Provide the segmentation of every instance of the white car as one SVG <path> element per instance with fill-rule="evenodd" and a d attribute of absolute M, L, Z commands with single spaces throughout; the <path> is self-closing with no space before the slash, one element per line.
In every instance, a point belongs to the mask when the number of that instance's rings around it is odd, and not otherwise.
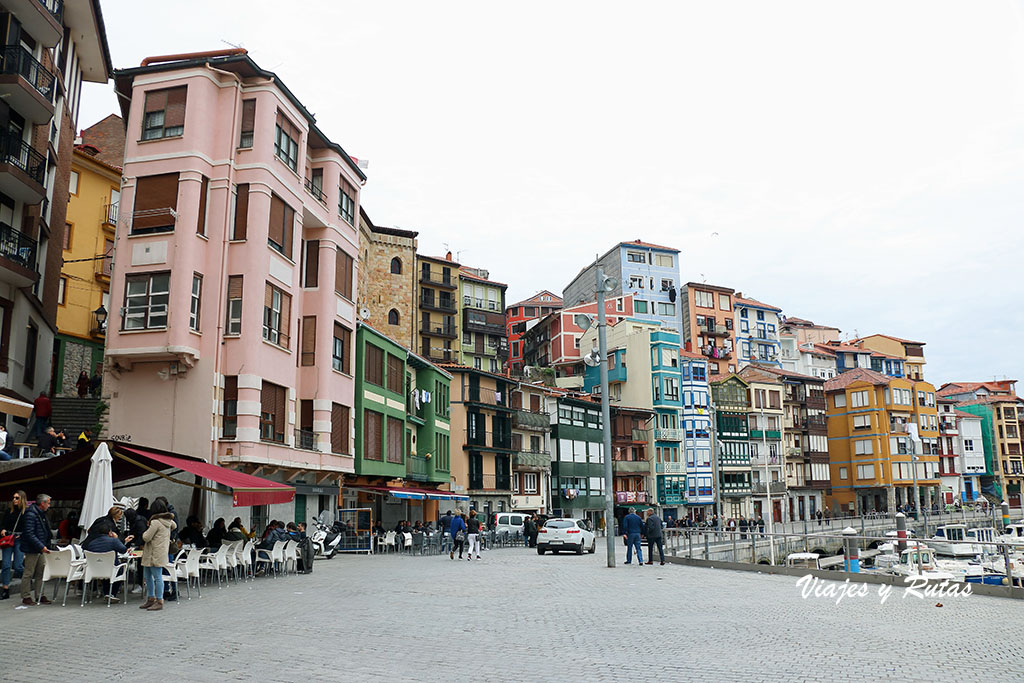
<path fill-rule="evenodd" d="M 585 550 L 590 553 L 594 553 L 596 548 L 596 540 L 594 532 L 588 530 L 585 520 L 566 518 L 551 518 L 538 530 L 537 549 L 538 554 L 542 555 L 549 550 L 554 553 L 564 550 L 571 550 L 581 555 Z"/>

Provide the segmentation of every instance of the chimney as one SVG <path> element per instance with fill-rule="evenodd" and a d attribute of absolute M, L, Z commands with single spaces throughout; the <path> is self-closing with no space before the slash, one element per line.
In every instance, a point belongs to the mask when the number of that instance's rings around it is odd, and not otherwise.
<path fill-rule="evenodd" d="M 452 257 L 452 252 L 450 251 L 449 250 L 446 254 L 445 259 L 450 262 L 453 260 Z"/>

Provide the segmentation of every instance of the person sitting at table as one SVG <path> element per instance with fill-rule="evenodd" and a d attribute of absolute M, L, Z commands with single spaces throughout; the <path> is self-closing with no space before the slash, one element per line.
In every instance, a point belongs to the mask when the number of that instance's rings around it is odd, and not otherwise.
<path fill-rule="evenodd" d="M 103 553 L 114 552 L 120 555 L 127 552 L 127 547 L 119 538 L 117 532 L 106 517 L 102 517 L 90 527 L 90 532 L 82 543 L 83 550 L 96 553 Z M 120 602 L 116 595 L 119 591 L 120 580 L 111 586 L 108 580 L 103 580 L 103 594 L 113 602 Z M 115 564 L 120 564 L 123 560 L 115 559 Z M 127 540 L 131 541 L 132 537 L 128 535 Z"/>
<path fill-rule="evenodd" d="M 65 519 L 61 521 L 58 527 L 58 534 L 60 539 L 66 543 L 78 538 L 80 532 L 80 528 L 78 523 L 79 519 L 79 514 L 77 510 L 72 510 Z"/>
<path fill-rule="evenodd" d="M 37 443 L 40 456 L 51 456 L 56 454 L 56 449 L 61 446 L 65 437 L 63 432 L 58 433 L 51 425 L 46 430 L 40 437 Z"/>
<path fill-rule="evenodd" d="M 303 532 L 300 532 L 297 524 L 293 522 L 289 522 L 286 526 L 286 535 L 290 540 L 301 541 L 305 539 L 307 535 Z"/>
<path fill-rule="evenodd" d="M 125 544 L 134 547 L 141 547 L 143 543 L 142 537 L 147 527 L 147 518 L 138 514 L 136 510 L 129 508 L 124 511 L 124 515 L 126 526 L 126 531 L 133 539 L 129 542 Z"/>
<path fill-rule="evenodd" d="M 414 523 L 413 527 L 413 531 L 423 533 L 424 529 L 420 520 L 418 520 Z"/>
<path fill-rule="evenodd" d="M 109 521 L 111 526 L 118 534 L 122 541 L 127 534 L 126 520 L 124 517 L 124 508 L 118 505 L 109 508 L 107 515 L 103 518 Z"/>
<path fill-rule="evenodd" d="M 281 527 L 281 523 L 276 520 L 270 523 L 272 527 L 269 531 L 259 547 L 266 550 L 272 550 L 276 541 L 286 541 L 290 539 L 285 530 Z"/>
<path fill-rule="evenodd" d="M 213 527 L 207 535 L 207 542 L 211 552 L 216 552 L 224 541 L 227 534 L 226 521 L 222 518 L 218 518 L 214 523 Z"/>
<path fill-rule="evenodd" d="M 179 539 L 183 545 L 193 545 L 194 547 L 202 549 L 207 547 L 207 541 L 202 531 L 202 525 L 197 516 L 193 515 L 187 518 L 186 522 L 186 526 L 179 534 Z"/>
<path fill-rule="evenodd" d="M 239 523 L 232 522 L 225 533 L 224 538 L 224 542 L 234 542 L 246 540 L 248 537 L 244 530 Z"/>
<path fill-rule="evenodd" d="M 240 533 L 243 538 L 248 539 L 252 538 L 253 534 L 248 531 L 243 524 L 240 517 L 236 517 L 231 523 L 228 528 L 230 533 L 234 531 Z"/>

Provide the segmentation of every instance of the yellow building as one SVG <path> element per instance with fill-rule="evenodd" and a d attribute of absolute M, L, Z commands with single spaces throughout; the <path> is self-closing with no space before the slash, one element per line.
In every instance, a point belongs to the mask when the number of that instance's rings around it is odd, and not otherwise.
<path fill-rule="evenodd" d="M 90 376 L 102 370 L 105 320 L 105 313 L 109 312 L 109 285 L 121 176 L 120 168 L 104 161 L 98 155 L 98 149 L 88 143 L 76 146 L 72 161 L 70 192 L 63 249 L 63 263 L 59 285 L 57 319 L 58 332 L 55 343 L 57 359 L 54 386 L 57 395 L 75 395 L 78 375 L 84 370 Z"/>
<path fill-rule="evenodd" d="M 831 506 L 834 514 L 860 514 L 872 511 L 894 511 L 897 506 L 908 504 L 913 500 L 914 473 L 911 468 L 913 453 L 918 454 L 916 475 L 921 505 L 929 507 L 940 500 L 938 466 L 938 420 L 934 387 L 927 382 L 891 377 L 863 368 L 848 371 L 825 383 L 830 473 L 832 487 Z"/>

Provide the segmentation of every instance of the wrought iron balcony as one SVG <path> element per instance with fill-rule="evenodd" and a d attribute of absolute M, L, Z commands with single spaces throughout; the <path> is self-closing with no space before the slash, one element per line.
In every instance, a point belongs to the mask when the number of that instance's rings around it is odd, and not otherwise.
<path fill-rule="evenodd" d="M 40 95 L 52 103 L 55 78 L 54 74 L 44 67 L 42 63 L 35 59 L 28 50 L 19 45 L 5 46 L 0 52 L 0 73 L 21 75 Z"/>
<path fill-rule="evenodd" d="M 37 241 L 32 238 L 3 223 L 0 223 L 0 256 L 34 271 L 36 270 Z"/>
<path fill-rule="evenodd" d="M 315 432 L 311 430 L 295 429 L 295 448 L 298 449 L 320 452 L 316 445 L 316 436 Z"/>
<path fill-rule="evenodd" d="M 317 201 L 326 206 L 326 196 L 321 187 L 319 187 L 313 184 L 311 178 L 304 178 L 304 189 L 311 194 Z"/>
<path fill-rule="evenodd" d="M 683 430 L 677 429 L 665 429 L 659 428 L 655 430 L 655 441 L 683 441 Z"/>
<path fill-rule="evenodd" d="M 35 182 L 42 186 L 45 178 L 46 157 L 37 151 L 19 137 L 8 133 L 0 133 L 0 163 L 12 165 L 25 173 Z"/>
<path fill-rule="evenodd" d="M 770 494 L 778 494 L 785 493 L 787 487 L 784 481 L 770 482 Z M 753 495 L 765 495 L 769 488 L 762 482 L 757 482 L 752 484 L 751 491 Z"/>
<path fill-rule="evenodd" d="M 104 206 L 104 223 L 110 225 L 117 225 L 119 202 L 115 202 Z"/>
<path fill-rule="evenodd" d="M 456 309 L 454 300 L 437 299 L 425 297 L 420 297 L 420 308 L 439 311 L 443 312 L 454 313 Z"/>

